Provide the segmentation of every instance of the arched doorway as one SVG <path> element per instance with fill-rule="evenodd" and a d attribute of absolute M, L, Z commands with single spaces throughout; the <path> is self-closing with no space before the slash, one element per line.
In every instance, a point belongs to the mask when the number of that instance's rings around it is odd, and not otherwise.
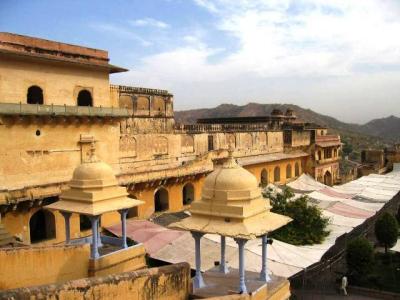
<path fill-rule="evenodd" d="M 332 179 L 332 174 L 328 171 L 326 171 L 324 175 L 324 184 L 330 186 L 334 185 L 333 184 Z"/>
<path fill-rule="evenodd" d="M 31 243 L 37 243 L 46 240 L 56 238 L 55 218 L 52 212 L 46 210 L 40 209 L 32 215 L 29 222 L 30 232 L 30 237 Z"/>
<path fill-rule="evenodd" d="M 38 86 L 34 85 L 34 86 L 29 87 L 27 93 L 27 103 L 30 104 L 43 104 L 43 90 Z"/>
<path fill-rule="evenodd" d="M 295 177 L 298 177 L 300 174 L 300 169 L 299 164 L 297 161 L 295 164 Z"/>
<path fill-rule="evenodd" d="M 264 187 L 268 185 L 268 173 L 266 169 L 262 169 L 261 174 L 261 186 Z"/>
<path fill-rule="evenodd" d="M 280 182 L 280 166 L 279 168 L 278 166 L 274 168 L 274 182 Z"/>
<path fill-rule="evenodd" d="M 138 217 L 138 207 L 136 206 L 137 207 L 132 207 L 128 209 L 127 219 L 128 217 L 128 219 Z M 128 195 L 128 198 L 135 199 L 139 199 L 134 195 Z"/>
<path fill-rule="evenodd" d="M 292 177 L 292 168 L 290 164 L 288 164 L 286 168 L 286 178 L 288 179 Z"/>
<path fill-rule="evenodd" d="M 81 90 L 78 95 L 77 100 L 77 105 L 80 106 L 93 106 L 92 96 L 90 92 L 87 90 Z"/>
<path fill-rule="evenodd" d="M 165 188 L 161 188 L 157 190 L 154 196 L 154 200 L 155 212 L 159 212 L 168 210 L 169 209 L 169 205 L 168 192 Z"/>
<path fill-rule="evenodd" d="M 191 203 L 194 199 L 194 195 L 195 195 L 194 191 L 194 187 L 193 184 L 189 183 L 185 184 L 182 190 L 182 193 L 183 205 L 187 205 Z"/>

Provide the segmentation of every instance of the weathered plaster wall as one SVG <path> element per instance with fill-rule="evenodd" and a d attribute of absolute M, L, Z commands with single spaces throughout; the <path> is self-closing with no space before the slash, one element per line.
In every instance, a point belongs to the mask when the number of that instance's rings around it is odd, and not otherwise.
<path fill-rule="evenodd" d="M 309 146 L 311 141 L 311 136 L 310 131 L 297 131 L 293 130 L 292 133 L 292 147 Z"/>
<path fill-rule="evenodd" d="M 191 284 L 190 275 L 190 266 L 186 263 L 179 263 L 179 264 L 118 274 L 99 278 L 87 279 L 78 280 L 59 285 L 52 285 L 23 289 L 10 290 L 0 295 L 0 299 L 8 299 L 12 297 L 15 299 L 27 299 L 31 300 L 42 299 L 76 300 L 83 299 L 87 300 L 96 299 L 122 299 L 145 300 L 153 299 L 156 300 L 183 300 L 189 299 L 190 288 Z"/>
<path fill-rule="evenodd" d="M 89 264 L 89 276 L 94 277 L 110 275 L 118 273 L 126 272 L 141 269 L 146 267 L 146 261 L 145 259 L 146 251 L 142 243 L 131 247 L 110 253 L 99 258 L 95 260 L 90 259 Z"/>
<path fill-rule="evenodd" d="M 82 149 L 80 142 L 81 135 L 90 135 L 96 139 L 96 155 L 102 160 L 111 165 L 118 171 L 119 137 L 119 124 L 115 123 L 83 122 L 76 120 L 72 122 L 67 120 L 63 122 L 56 122 L 52 120 L 33 122 L 29 121 L 18 123 L 0 123 L 0 138 L 2 145 L 0 152 L 0 186 L 10 188 L 20 188 L 25 186 L 70 181 L 74 168 L 81 163 Z"/>
<path fill-rule="evenodd" d="M 87 277 L 88 276 L 89 248 L 89 244 L 76 246 L 56 246 L 44 247 L 22 248 L 6 248 L 0 249 L 1 272 L 0 273 L 0 290 L 54 283 L 61 283 L 70 280 Z"/>
<path fill-rule="evenodd" d="M 109 75 L 108 70 L 91 69 L 79 66 L 74 67 L 61 63 L 28 60 L 23 58 L 13 58 L 0 55 L 0 102 L 7 103 L 27 103 L 27 91 L 30 86 L 36 85 L 43 89 L 44 104 L 64 105 L 77 105 L 77 95 L 81 89 L 86 89 L 92 92 L 93 106 L 111 107 L 109 84 Z"/>

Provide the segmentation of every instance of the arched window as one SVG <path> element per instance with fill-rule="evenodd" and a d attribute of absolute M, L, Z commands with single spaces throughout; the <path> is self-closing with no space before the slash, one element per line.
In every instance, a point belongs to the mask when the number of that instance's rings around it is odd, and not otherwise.
<path fill-rule="evenodd" d="M 80 231 L 83 231 L 91 229 L 91 222 L 88 216 L 84 215 L 79 215 L 80 221 Z"/>
<path fill-rule="evenodd" d="M 159 189 L 158 189 L 154 196 L 154 202 L 155 212 L 159 212 L 168 210 L 169 208 L 169 199 L 168 192 L 165 188 L 161 188 Z"/>
<path fill-rule="evenodd" d="M 295 175 L 297 178 L 300 174 L 300 169 L 299 164 L 297 161 L 295 164 Z"/>
<path fill-rule="evenodd" d="M 266 169 L 263 169 L 261 172 L 261 186 L 263 187 L 268 185 L 268 173 Z"/>
<path fill-rule="evenodd" d="M 188 183 L 186 184 L 185 184 L 182 190 L 182 193 L 183 205 L 187 205 L 191 203 L 194 199 L 194 188 L 193 184 L 189 183 Z"/>
<path fill-rule="evenodd" d="M 27 103 L 30 104 L 42 104 L 44 103 L 43 98 L 43 90 L 38 86 L 34 85 L 34 86 L 29 87 L 27 93 Z"/>
<path fill-rule="evenodd" d="M 77 105 L 80 106 L 93 106 L 93 102 L 91 93 L 89 91 L 84 89 L 79 92 L 77 99 Z"/>
<path fill-rule="evenodd" d="M 280 182 L 280 169 L 277 165 L 277 167 L 275 167 L 274 172 L 274 182 Z"/>
<path fill-rule="evenodd" d="M 31 217 L 29 223 L 30 233 L 30 237 L 31 243 L 37 243 L 46 240 L 55 238 L 56 236 L 55 218 L 52 212 L 45 210 L 41 209 L 34 213 Z"/>
<path fill-rule="evenodd" d="M 286 168 L 286 178 L 288 179 L 292 177 L 292 169 L 291 164 L 288 164 Z"/>

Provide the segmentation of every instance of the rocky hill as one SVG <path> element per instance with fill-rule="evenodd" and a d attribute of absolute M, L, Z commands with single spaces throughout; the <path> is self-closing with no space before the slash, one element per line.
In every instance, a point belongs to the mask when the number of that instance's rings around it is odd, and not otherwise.
<path fill-rule="evenodd" d="M 360 132 L 374 136 L 385 137 L 383 138 L 394 140 L 399 140 L 400 136 L 400 118 L 392 115 L 386 118 L 375 119 L 359 127 Z"/>

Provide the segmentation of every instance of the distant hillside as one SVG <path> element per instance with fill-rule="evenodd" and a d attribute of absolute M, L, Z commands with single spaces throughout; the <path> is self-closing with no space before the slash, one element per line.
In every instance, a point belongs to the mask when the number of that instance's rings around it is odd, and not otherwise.
<path fill-rule="evenodd" d="M 387 139 L 399 140 L 400 136 L 400 118 L 393 116 L 386 117 L 388 118 L 375 119 L 365 124 L 360 127 L 360 131 L 366 134 L 370 134 L 370 135 L 383 137 Z"/>
<path fill-rule="evenodd" d="M 178 123 L 195 123 L 198 118 L 205 118 L 259 116 L 269 115 L 274 108 L 284 111 L 289 108 L 293 109 L 300 119 L 310 122 L 314 122 L 318 124 L 327 126 L 332 131 L 340 134 L 343 141 L 352 145 L 356 156 L 358 156 L 361 149 L 368 148 L 380 148 L 391 144 L 395 141 L 400 141 L 400 118 L 392 116 L 387 118 L 373 120 L 364 125 L 355 124 L 342 122 L 332 117 L 317 113 L 309 109 L 305 109 L 299 106 L 290 104 L 265 104 L 251 103 L 241 106 L 230 104 L 222 104 L 214 108 L 208 109 L 200 109 L 181 111 L 175 112 L 175 118 Z"/>
<path fill-rule="evenodd" d="M 319 114 L 309 109 L 304 109 L 299 106 L 290 104 L 266 104 L 251 103 L 241 106 L 230 104 L 222 104 L 214 108 L 208 109 L 201 109 L 181 111 L 175 112 L 175 118 L 178 123 L 195 123 L 197 119 L 201 118 L 220 117 L 234 117 L 257 116 L 263 116 L 268 115 L 276 108 L 284 111 L 289 108 L 293 109 L 299 118 L 308 121 L 313 122 L 333 128 L 348 130 L 350 129 L 355 130 L 360 126 L 358 125 L 341 122 L 334 118 L 325 115 Z"/>

